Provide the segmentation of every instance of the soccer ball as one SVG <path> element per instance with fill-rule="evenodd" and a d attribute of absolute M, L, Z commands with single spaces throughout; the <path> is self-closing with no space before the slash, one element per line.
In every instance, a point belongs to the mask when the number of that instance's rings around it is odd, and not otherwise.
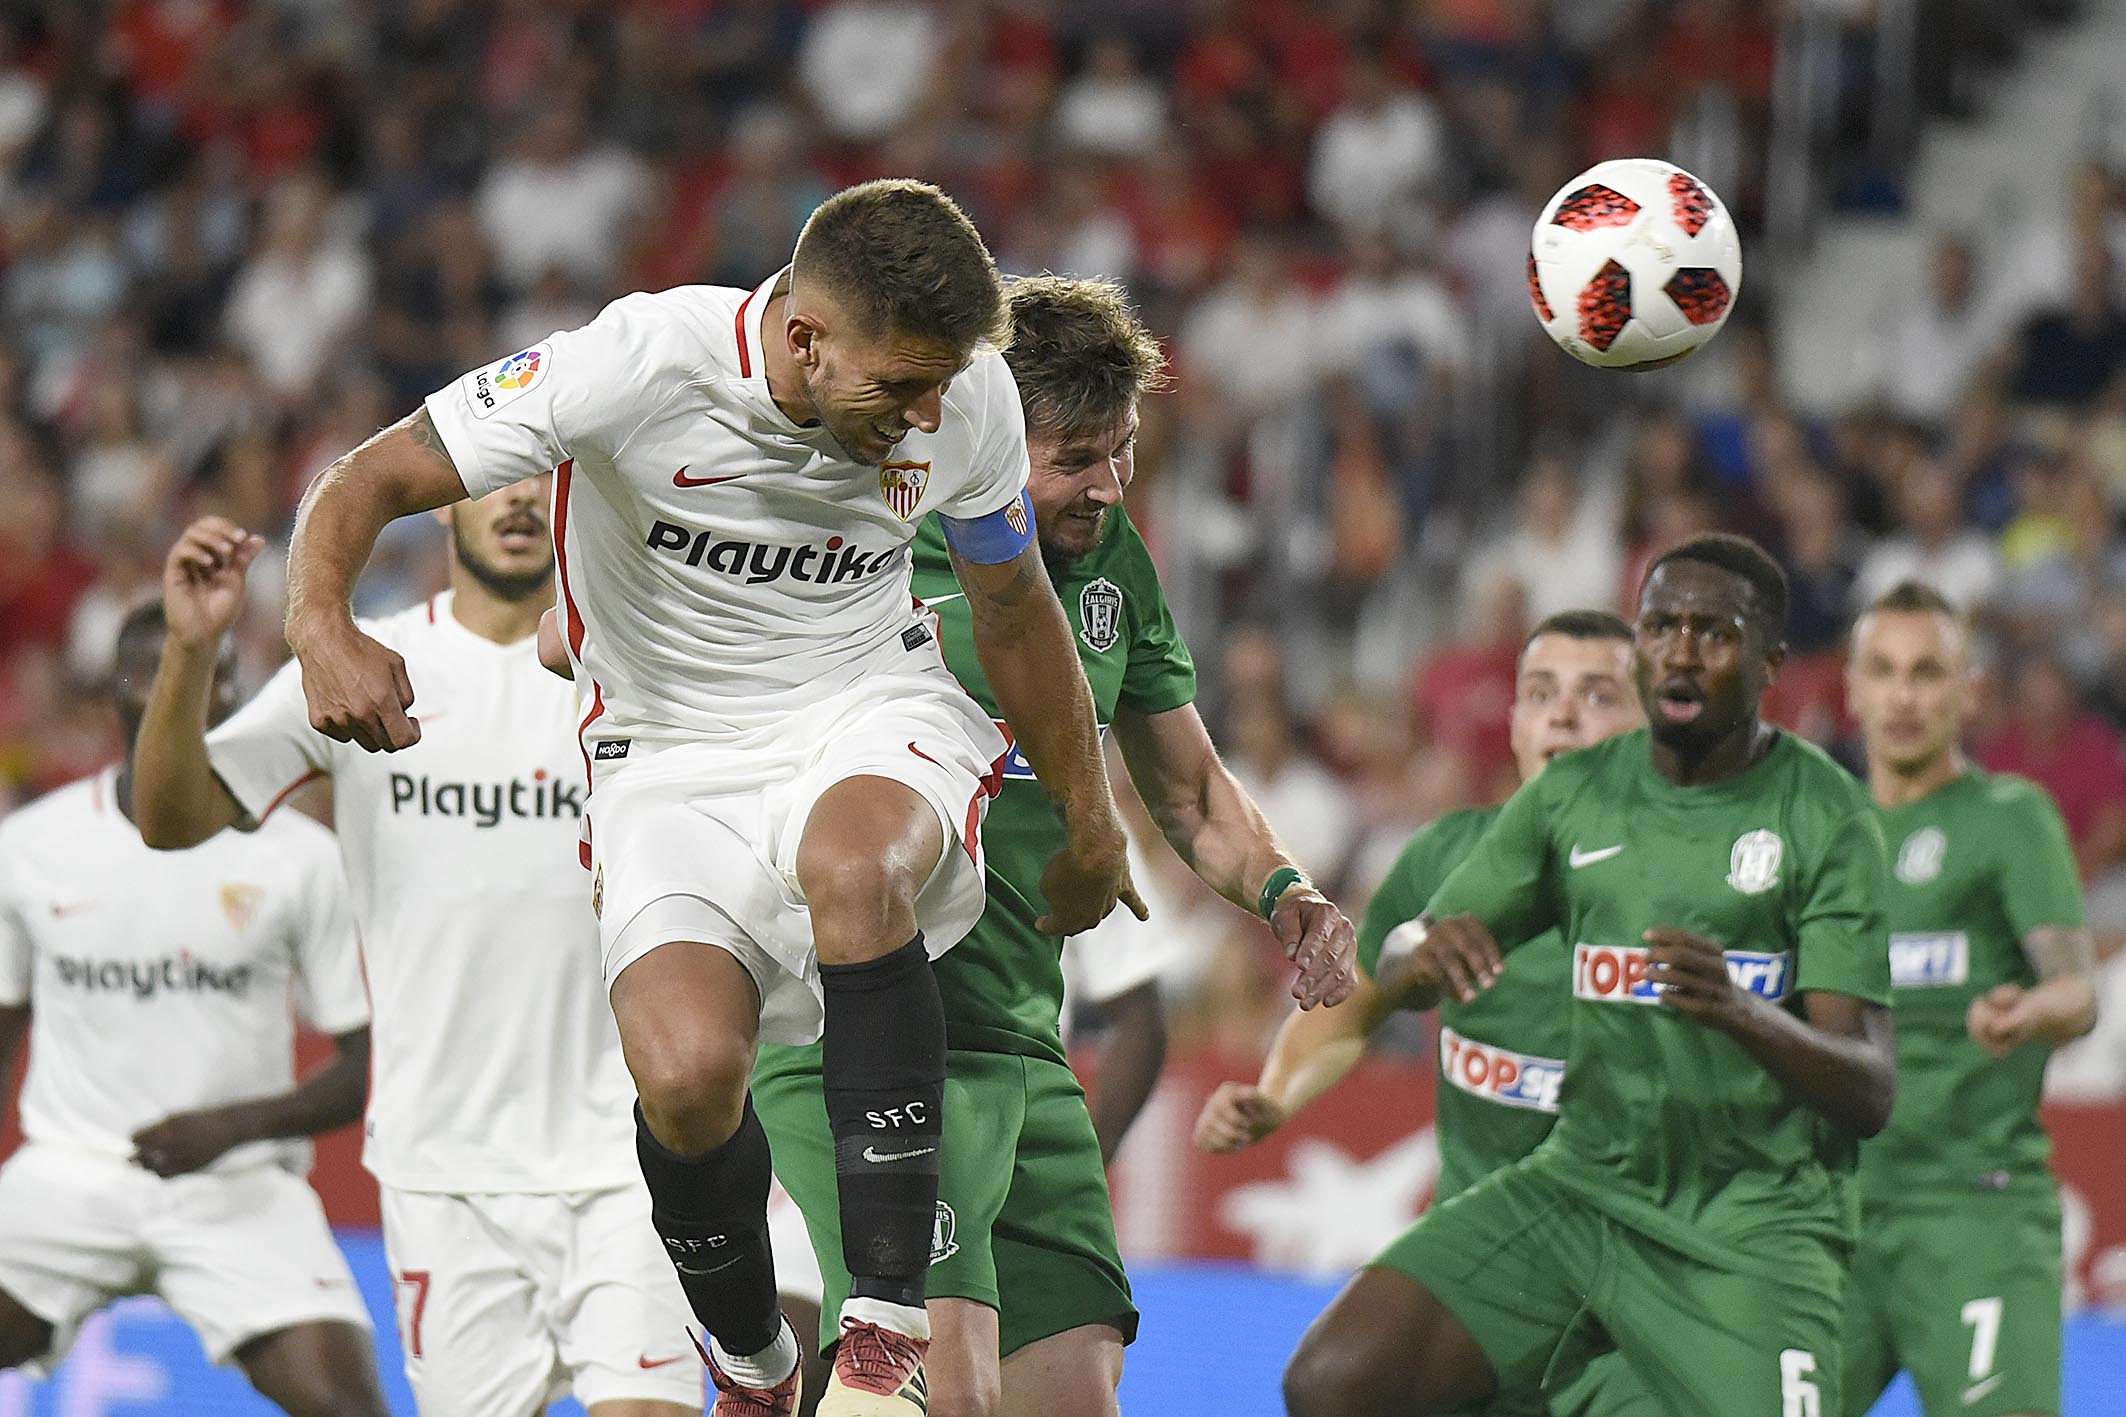
<path fill-rule="evenodd" d="M 1533 229 L 1528 274 L 1531 301 L 1544 330 L 1559 347 L 1586 364 L 1607 368 L 1651 368 L 1680 360 L 1710 340 L 1723 324 L 1740 290 L 1741 256 L 1737 229 L 1716 194 L 1686 171 L 1656 159 L 1634 158 L 1603 162 L 1568 182 L 1546 205 Z"/>

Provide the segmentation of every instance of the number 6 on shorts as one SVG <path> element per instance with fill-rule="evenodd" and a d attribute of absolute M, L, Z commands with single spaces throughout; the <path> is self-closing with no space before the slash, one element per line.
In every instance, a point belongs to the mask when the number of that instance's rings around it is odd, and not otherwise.
<path fill-rule="evenodd" d="M 1808 1377 L 1817 1371 L 1817 1361 L 1813 1354 L 1801 1349 L 1787 1349 L 1780 1352 L 1782 1403 L 1782 1417 L 1823 1417 L 1819 1388 Z"/>

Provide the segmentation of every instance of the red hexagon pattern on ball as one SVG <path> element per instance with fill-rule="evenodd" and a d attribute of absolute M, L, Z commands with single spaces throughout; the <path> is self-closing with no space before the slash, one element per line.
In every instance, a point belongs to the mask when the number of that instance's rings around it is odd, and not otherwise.
<path fill-rule="evenodd" d="M 1668 185 L 1673 203 L 1673 216 L 1678 225 L 1687 235 L 1695 236 L 1701 232 L 1713 214 L 1713 200 L 1706 188 L 1687 173 L 1677 172 L 1668 177 Z"/>
<path fill-rule="evenodd" d="M 1577 189 L 1561 202 L 1552 219 L 1552 224 L 1580 231 L 1628 225 L 1641 210 L 1638 203 L 1605 185 L 1597 183 Z"/>
<path fill-rule="evenodd" d="M 1620 335 L 1632 312 L 1632 291 L 1630 274 L 1617 262 L 1610 259 L 1581 289 L 1578 300 L 1579 330 L 1583 339 L 1596 350 L 1606 352 Z"/>
<path fill-rule="evenodd" d="M 1685 268 L 1678 271 L 1664 287 L 1665 292 L 1693 325 L 1705 325 L 1717 321 L 1728 309 L 1732 299 L 1731 291 L 1722 276 L 1715 270 L 1708 268 Z"/>
<path fill-rule="evenodd" d="M 1539 281 L 1535 256 L 1531 253 L 1528 259 L 1527 275 L 1529 291 L 1534 307 L 1543 321 L 1547 323 L 1554 318 L 1552 310 L 1545 297 Z"/>

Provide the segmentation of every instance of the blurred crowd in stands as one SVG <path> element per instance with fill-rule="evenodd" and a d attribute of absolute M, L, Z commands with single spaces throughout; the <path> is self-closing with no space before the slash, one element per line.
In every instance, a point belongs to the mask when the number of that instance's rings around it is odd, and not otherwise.
<path fill-rule="evenodd" d="M 1765 329 L 1773 282 L 1753 284 L 1727 333 L 1690 365 L 1634 380 L 1580 370 L 1543 344 L 1525 303 L 1527 223 L 1561 180 L 1602 157 L 1658 153 L 1693 169 L 1726 197 L 1749 238 L 1762 227 L 1781 26 L 1798 9 L 1830 14 L 1852 56 L 1871 53 L 1880 0 L 555 0 L 0 0 L 0 811 L 110 759 L 117 744 L 96 698 L 122 611 L 155 590 L 162 551 L 187 518 L 216 510 L 284 545 L 295 500 L 317 470 L 459 372 L 585 320 L 616 293 L 698 280 L 751 285 L 780 266 L 812 205 L 843 183 L 893 173 L 935 179 L 967 205 L 1005 268 L 1122 279 L 1171 350 L 1176 387 L 1148 410 L 1134 500 L 1202 664 L 1215 731 L 1297 856 L 1355 908 L 1412 831 L 1441 811 L 1507 791 L 1506 708 L 1525 627 L 1564 606 L 1630 606 L 1640 570 L 1671 540 L 1717 526 L 1764 539 L 1794 577 L 1793 654 L 1776 690 L 1780 721 L 1848 752 L 1840 642 L 1855 606 L 1905 575 L 1931 579 L 1978 619 L 1984 676 L 1973 756 L 2042 781 L 2062 802 L 2101 923 L 2126 930 L 2126 173 L 2096 160 L 2006 258 L 1956 232 L 1882 305 L 1842 415 L 1803 415 L 1781 398 Z M 1151 896 L 1182 951 L 1182 1026 L 1238 1052 L 1257 1047 L 1282 1006 L 1264 937 L 1156 851 Z M 1920 101 L 1926 113 L 1968 118 L 1978 78 L 2064 3 L 1919 0 Z M 363 610 L 393 609 L 441 583 L 440 533 L 417 521 L 394 527 L 362 587 Z M 279 661 L 279 570 L 268 558 L 240 647 L 252 682 Z M 1857 126 L 1830 154 L 1846 190 L 1884 190 Z M 1839 113 L 1867 114 L 1871 71 L 1856 59 L 1834 75 Z"/>

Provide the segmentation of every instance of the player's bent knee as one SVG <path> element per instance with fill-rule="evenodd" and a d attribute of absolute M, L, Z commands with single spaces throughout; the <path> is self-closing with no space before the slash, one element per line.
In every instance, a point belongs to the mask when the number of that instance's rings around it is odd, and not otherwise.
<path fill-rule="evenodd" d="M 54 1337 L 53 1326 L 26 1309 L 11 1295 L 0 1289 L 0 1370 L 15 1368 L 49 1353 Z"/>
<path fill-rule="evenodd" d="M 697 1153 L 719 1144 L 738 1129 L 755 1051 L 751 1040 L 696 1031 L 644 1043 L 629 1043 L 623 1050 L 651 1130 L 668 1146 L 684 1153 Z"/>
<path fill-rule="evenodd" d="M 1304 1341 L 1286 1367 L 1282 1388 L 1288 1417 L 1373 1417 L 1373 1410 L 1365 1403 L 1368 1385 L 1366 1367 L 1358 1356 L 1331 1344 Z"/>
<path fill-rule="evenodd" d="M 816 947 L 825 963 L 855 963 L 874 958 L 907 943 L 914 930 L 914 906 L 921 879 L 881 858 L 824 853 L 807 868 L 807 862 L 801 857 L 798 874 L 813 921 Z"/>
<path fill-rule="evenodd" d="M 1002 1402 L 1000 1379 L 994 1364 L 952 1360 L 950 1356 L 934 1351 L 935 1356 L 925 1361 L 926 1377 L 930 1387 L 928 1417 L 996 1417 Z"/>

